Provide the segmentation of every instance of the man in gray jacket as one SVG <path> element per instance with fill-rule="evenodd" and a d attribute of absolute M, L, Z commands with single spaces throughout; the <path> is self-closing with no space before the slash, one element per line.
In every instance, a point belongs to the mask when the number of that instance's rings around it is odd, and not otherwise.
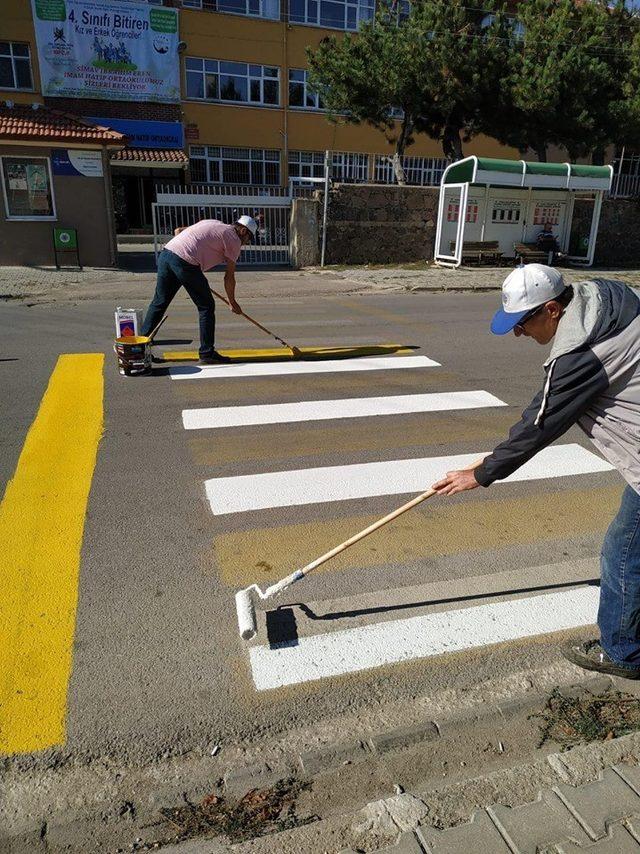
<path fill-rule="evenodd" d="M 529 336 L 542 345 L 554 342 L 545 366 L 545 384 L 503 441 L 475 470 L 452 471 L 433 487 L 442 495 L 451 495 L 504 479 L 575 424 L 579 425 L 606 459 L 615 466 L 627 482 L 619 512 L 606 533 L 601 555 L 601 579 L 598 621 L 601 639 L 569 644 L 562 652 L 570 661 L 587 669 L 634 679 L 640 679 L 640 300 L 634 291 L 619 281 L 593 280 L 566 286 L 560 272 L 544 265 L 532 264 L 516 268 L 503 283 L 503 308 L 495 314 L 490 329 L 499 336 L 513 330 L 516 336 Z"/>

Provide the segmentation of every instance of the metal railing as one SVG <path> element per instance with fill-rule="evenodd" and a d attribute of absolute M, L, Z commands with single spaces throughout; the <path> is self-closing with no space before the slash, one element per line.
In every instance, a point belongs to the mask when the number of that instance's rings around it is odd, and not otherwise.
<path fill-rule="evenodd" d="M 240 216 L 246 214 L 253 217 L 258 222 L 258 230 L 254 241 L 243 249 L 240 259 L 241 264 L 255 265 L 288 264 L 290 260 L 290 238 L 289 233 L 291 200 L 285 187 L 285 195 L 233 195 L 229 193 L 206 194 L 199 191 L 190 192 L 194 187 L 181 187 L 179 192 L 157 192 L 156 202 L 152 203 L 152 213 L 154 236 L 154 250 L 156 259 L 161 248 L 174 234 L 176 228 L 192 225 L 203 219 L 214 219 L 231 224 L 237 221 Z"/>
<path fill-rule="evenodd" d="M 444 158 L 435 158 L 419 156 L 402 156 L 401 162 L 405 175 L 406 183 L 411 185 L 426 186 L 439 186 L 444 171 L 449 162 Z M 397 183 L 393 165 L 393 156 L 376 154 L 374 158 L 374 168 L 373 179 L 375 183 L 392 184 Z"/>

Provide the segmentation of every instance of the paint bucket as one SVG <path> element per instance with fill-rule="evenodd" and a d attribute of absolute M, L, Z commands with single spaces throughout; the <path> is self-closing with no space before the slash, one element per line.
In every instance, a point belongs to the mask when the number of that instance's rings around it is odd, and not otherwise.
<path fill-rule="evenodd" d="M 128 376 L 144 375 L 151 373 L 151 346 L 152 338 L 148 336 L 123 336 L 115 339 L 114 346 L 114 351 L 117 355 L 120 374 Z"/>

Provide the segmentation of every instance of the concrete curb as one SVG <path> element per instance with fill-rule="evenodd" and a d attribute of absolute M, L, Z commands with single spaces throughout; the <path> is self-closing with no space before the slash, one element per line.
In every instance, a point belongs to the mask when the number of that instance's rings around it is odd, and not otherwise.
<path fill-rule="evenodd" d="M 387 730 L 356 740 L 332 744 L 323 748 L 287 755 L 277 765 L 271 766 L 264 762 L 231 768 L 224 777 L 226 791 L 235 795 L 241 795 L 251 789 L 273 785 L 278 780 L 288 776 L 314 777 L 334 771 L 347 764 L 363 762 L 373 755 L 380 756 L 389 751 L 400 751 L 424 742 L 453 737 L 465 731 L 468 727 L 482 722 L 486 724 L 494 720 L 501 723 L 523 712 L 539 709 L 547 699 L 544 693 L 528 692 L 522 696 L 492 704 L 488 703 L 465 709 L 455 714 L 426 719 L 413 725 Z M 596 693 L 606 691 L 613 684 L 609 677 L 595 676 L 577 684 L 573 682 L 560 687 L 564 690 L 590 691 Z"/>

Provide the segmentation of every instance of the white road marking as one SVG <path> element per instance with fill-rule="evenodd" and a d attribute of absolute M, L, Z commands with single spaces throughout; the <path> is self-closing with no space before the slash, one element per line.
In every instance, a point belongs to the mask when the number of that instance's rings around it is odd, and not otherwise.
<path fill-rule="evenodd" d="M 293 374 L 307 374 L 390 370 L 424 368 L 440 366 L 441 364 L 424 356 L 389 356 L 383 357 L 352 358 L 300 361 L 262 362 L 253 362 L 215 366 L 202 366 L 192 365 L 178 366 L 168 369 L 173 380 L 205 379 L 225 379 L 247 377 L 288 375 Z"/>
<path fill-rule="evenodd" d="M 326 678 L 416 659 L 570 629 L 595 623 L 599 596 L 598 587 L 583 587 L 576 589 L 493 603 L 360 627 L 297 639 L 294 645 L 271 648 L 265 645 L 253 646 L 249 651 L 254 683 L 259 691 Z"/>
<path fill-rule="evenodd" d="M 484 390 L 470 391 L 325 400 L 263 405 L 247 405 L 183 410 L 182 416 L 185 429 L 190 430 L 313 421 L 453 410 L 460 410 L 509 405 Z"/>
<path fill-rule="evenodd" d="M 206 493 L 214 514 L 218 515 L 272 508 L 395 494 L 418 493 L 427 489 L 448 471 L 463 468 L 489 452 L 485 451 L 472 454 L 400 460 L 272 472 L 260 474 L 213 478 L 205 482 Z M 600 457 L 577 444 L 551 446 L 543 450 L 510 476 L 504 482 L 524 481 L 600 472 L 611 470 L 613 466 Z"/>

